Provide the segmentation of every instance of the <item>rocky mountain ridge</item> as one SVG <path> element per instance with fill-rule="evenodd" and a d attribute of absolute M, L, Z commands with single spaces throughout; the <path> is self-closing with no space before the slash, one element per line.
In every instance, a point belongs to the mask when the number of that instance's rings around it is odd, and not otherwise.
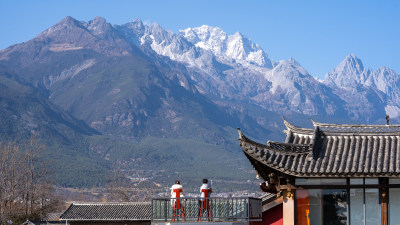
<path fill-rule="evenodd" d="M 365 69 L 360 59 L 352 53 L 332 71 L 327 74 L 324 81 L 319 81 L 312 76 L 298 63 L 293 63 L 294 59 L 290 59 L 286 61 L 276 62 L 268 58 L 268 54 L 259 46 L 253 43 L 242 34 L 238 32 L 229 36 L 220 28 L 204 25 L 200 27 L 183 29 L 176 34 L 165 30 L 156 23 L 150 26 L 144 25 L 139 19 L 122 26 L 127 29 L 131 26 L 132 32 L 136 37 L 135 43 L 139 46 L 147 46 L 160 55 L 167 56 L 172 60 L 183 63 L 190 68 L 194 68 L 200 75 L 189 77 L 201 92 L 219 97 L 225 100 L 239 100 L 255 104 L 265 109 L 279 113 L 283 113 L 289 110 L 306 115 L 347 116 L 354 120 L 374 122 L 383 118 L 382 114 L 389 114 L 393 118 L 397 118 L 399 114 L 398 88 L 399 74 L 387 67 L 382 67 L 375 72 L 370 69 Z M 354 105 L 355 99 L 363 104 Z M 308 83 L 313 85 L 305 87 Z M 357 92 L 351 97 L 353 92 Z M 386 82 L 390 79 L 390 83 Z"/>
<path fill-rule="evenodd" d="M 197 173 L 206 163 L 208 171 L 221 171 L 214 174 L 216 178 L 228 177 L 238 179 L 248 179 L 251 169 L 240 160 L 242 156 L 236 146 L 236 135 L 232 135 L 237 127 L 247 128 L 253 135 L 272 133 L 270 129 L 264 128 L 248 115 L 217 104 L 201 94 L 195 83 L 188 78 L 199 74 L 182 65 L 156 53 L 146 46 L 136 46 L 119 30 L 105 22 L 103 18 L 96 18 L 92 21 L 82 23 L 68 16 L 59 23 L 43 32 L 35 38 L 24 43 L 14 45 L 0 52 L 0 73 L 11 74 L 15 85 L 21 82 L 27 83 L 38 96 L 59 107 L 61 113 L 68 115 L 95 130 L 91 133 L 78 132 L 74 137 L 62 135 L 67 146 L 57 144 L 51 137 L 52 132 L 32 126 L 27 127 L 27 133 L 36 133 L 56 146 L 58 151 L 46 150 L 47 154 L 63 160 L 68 154 L 62 148 L 80 149 L 83 156 L 101 160 L 94 164 L 87 164 L 87 171 L 96 171 L 96 164 L 102 167 L 90 182 L 104 183 L 105 170 L 112 162 L 117 162 L 127 170 L 132 170 L 144 177 L 157 176 L 157 182 L 165 181 L 168 175 L 184 169 L 178 176 L 194 179 L 198 176 L 204 176 Z M 57 174 L 64 185 L 74 179 L 79 185 L 91 183 L 76 181 L 76 177 L 67 177 L 59 175 L 65 170 L 58 170 Z M 0 140 L 12 139 L 20 135 L 20 131 L 11 129 Z M 5 108 L 0 109 L 1 114 L 18 114 L 22 109 L 18 107 L 11 107 L 4 113 Z M 0 123 L 0 129 L 4 131 L 2 124 L 15 129 L 15 124 Z M 69 167 L 68 160 L 59 164 L 59 168 Z M 40 116 L 33 113 L 31 121 L 35 120 Z M 56 120 L 50 125 L 57 126 L 60 120 Z M 5 115 L 4 122 L 12 121 Z M 244 167 L 239 171 L 230 168 Z M 76 168 L 78 173 L 81 166 Z M 23 101 L 22 106 L 28 104 Z"/>
<path fill-rule="evenodd" d="M 118 160 L 128 169 L 141 169 L 157 161 L 156 171 L 163 171 L 160 176 L 165 180 L 165 171 L 175 173 L 183 166 L 189 172 L 181 176 L 193 177 L 199 161 L 209 165 L 208 169 L 221 171 L 220 176 L 238 177 L 228 169 L 242 164 L 240 151 L 237 147 L 235 129 L 240 126 L 249 135 L 259 140 L 282 138 L 283 125 L 279 115 L 298 119 L 301 126 L 309 116 L 330 122 L 337 120 L 349 122 L 382 123 L 387 113 L 394 119 L 400 116 L 400 105 L 399 74 L 387 67 L 382 67 L 375 71 L 366 68 L 355 55 L 350 55 L 333 70 L 327 74 L 323 82 L 314 77 L 293 58 L 274 62 L 262 48 L 238 32 L 228 36 L 221 28 L 206 26 L 185 29 L 175 33 L 167 31 L 157 24 L 147 25 L 138 20 L 122 25 L 112 25 L 99 16 L 86 23 L 68 17 L 44 31 L 35 38 L 0 51 L 0 72 L 12 75 L 15 83 L 26 83 L 43 98 L 65 111 L 60 112 L 82 121 L 100 136 L 88 139 L 85 145 L 108 163 L 110 159 Z M 251 169 L 245 167 L 239 177 L 247 177 Z M 19 108 L 11 108 L 6 114 L 18 114 Z M 124 144 L 115 144 L 109 138 Z M 219 155 L 213 159 L 210 155 Z M 141 175 L 153 173 L 148 171 Z M 116 149 L 115 145 L 123 147 Z"/>

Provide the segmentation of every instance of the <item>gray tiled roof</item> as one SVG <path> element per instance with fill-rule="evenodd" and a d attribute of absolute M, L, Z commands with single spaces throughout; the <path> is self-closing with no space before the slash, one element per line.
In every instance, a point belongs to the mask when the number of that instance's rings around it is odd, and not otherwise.
<path fill-rule="evenodd" d="M 48 213 L 48 215 L 47 213 L 43 219 L 43 221 L 59 221 L 60 217 L 63 214 L 61 213 Z"/>
<path fill-rule="evenodd" d="M 248 139 L 239 129 L 239 139 L 242 149 L 253 165 L 265 180 L 267 175 L 265 171 L 276 172 L 299 177 L 346 177 L 350 176 L 355 177 L 400 177 L 400 126 L 396 125 L 340 125 L 317 123 L 313 121 L 314 129 L 301 128 L 292 125 L 286 121 L 284 121 L 287 128 L 287 135 L 285 143 L 274 142 L 270 142 L 266 145 L 261 144 Z"/>
<path fill-rule="evenodd" d="M 265 195 L 260 196 L 260 198 L 262 201 L 262 205 L 263 205 L 275 200 L 276 198 L 277 200 L 277 196 L 276 194 L 268 193 L 268 192 L 264 194 Z"/>
<path fill-rule="evenodd" d="M 65 222 L 61 221 L 30 221 L 28 220 L 21 224 L 22 225 L 58 225 L 63 224 L 65 225 Z"/>
<path fill-rule="evenodd" d="M 124 221 L 135 220 L 151 220 L 151 202 L 131 202 L 129 203 L 72 203 L 69 207 L 61 216 L 60 220 L 89 220 L 93 221 L 104 220 Z"/>

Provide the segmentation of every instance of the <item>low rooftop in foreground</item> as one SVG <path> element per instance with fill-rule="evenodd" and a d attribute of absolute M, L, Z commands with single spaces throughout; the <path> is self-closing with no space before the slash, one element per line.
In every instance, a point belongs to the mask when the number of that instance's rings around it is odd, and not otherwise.
<path fill-rule="evenodd" d="M 151 216 L 151 202 L 127 202 L 125 203 L 72 203 L 66 211 L 61 215 L 60 220 L 69 222 L 76 221 L 138 221 L 148 221 L 150 224 Z"/>

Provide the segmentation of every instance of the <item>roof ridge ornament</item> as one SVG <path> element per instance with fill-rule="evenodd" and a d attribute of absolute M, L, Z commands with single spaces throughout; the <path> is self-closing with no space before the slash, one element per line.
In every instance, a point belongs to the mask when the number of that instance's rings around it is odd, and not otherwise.
<path fill-rule="evenodd" d="M 288 130 L 290 130 L 296 127 L 294 124 L 293 126 L 290 122 L 289 123 L 283 115 L 282 117 L 284 124 Z"/>
<path fill-rule="evenodd" d="M 239 136 L 239 140 L 241 140 L 243 136 L 243 134 L 241 130 L 239 129 L 241 128 L 237 128 Z"/>
<path fill-rule="evenodd" d="M 316 121 L 311 118 L 313 117 L 308 118 L 310 119 L 314 127 L 317 126 L 318 126 L 318 122 L 316 122 Z"/>
<path fill-rule="evenodd" d="M 283 121 L 285 126 L 286 126 L 287 131 L 294 131 L 296 133 L 300 133 L 308 135 L 312 135 L 313 133 L 313 129 L 299 127 L 292 124 L 288 121 L 286 119 L 283 115 L 282 117 Z"/>

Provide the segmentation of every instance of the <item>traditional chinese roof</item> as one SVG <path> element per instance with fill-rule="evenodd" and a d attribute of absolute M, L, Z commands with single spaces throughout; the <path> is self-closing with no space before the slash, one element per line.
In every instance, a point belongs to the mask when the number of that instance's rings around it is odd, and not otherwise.
<path fill-rule="evenodd" d="M 313 122 L 313 129 L 297 127 L 291 124 L 284 119 L 286 139 L 283 143 L 269 141 L 266 145 L 255 142 L 246 137 L 239 129 L 239 141 L 243 151 L 259 174 L 262 177 L 267 180 L 269 173 L 275 173 L 281 175 L 286 175 L 297 177 L 400 177 L 400 125 L 361 125 L 339 124 L 330 124 Z"/>
<path fill-rule="evenodd" d="M 22 225 L 65 225 L 65 222 L 61 221 L 32 221 L 28 220 L 21 224 Z"/>
<path fill-rule="evenodd" d="M 69 207 L 61 216 L 60 220 L 65 220 L 72 221 L 70 220 L 81 221 L 98 221 L 107 220 L 116 221 L 147 220 L 151 220 L 151 202 L 131 202 L 129 203 L 72 203 Z"/>
<path fill-rule="evenodd" d="M 65 224 L 65 222 L 59 220 L 62 213 L 49 213 L 44 216 L 44 218 L 40 221 L 34 221 L 28 220 L 21 224 L 24 225 L 53 225 Z"/>

